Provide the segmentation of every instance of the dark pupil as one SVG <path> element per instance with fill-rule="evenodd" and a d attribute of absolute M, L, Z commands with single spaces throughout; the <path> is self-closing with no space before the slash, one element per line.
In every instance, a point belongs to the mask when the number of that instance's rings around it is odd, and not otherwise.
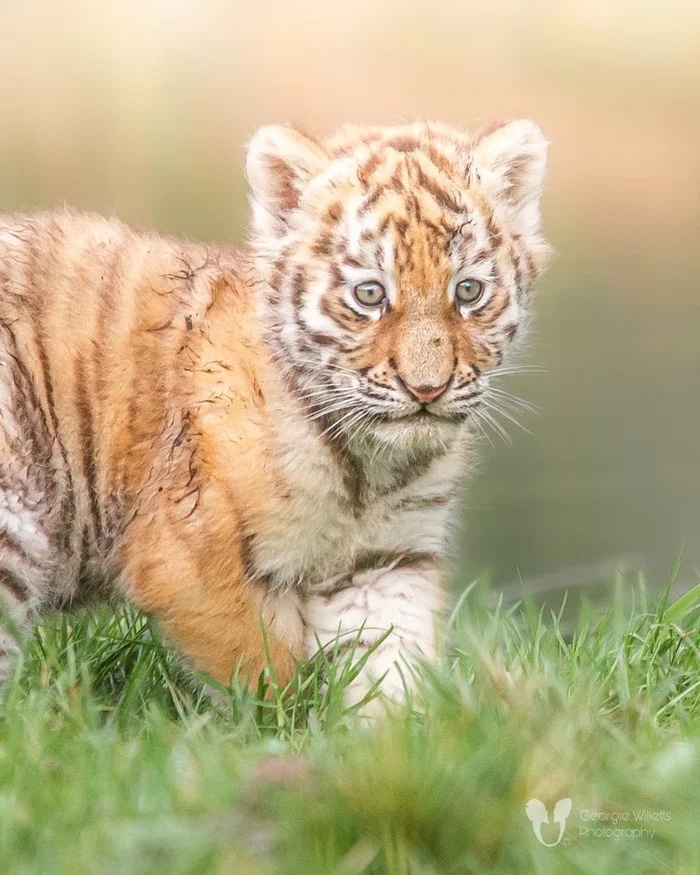
<path fill-rule="evenodd" d="M 378 301 L 381 295 L 380 286 L 373 284 L 368 284 L 360 287 L 361 294 L 365 301 L 374 303 Z"/>
<path fill-rule="evenodd" d="M 461 284 L 462 286 L 463 295 L 468 298 L 474 298 L 478 295 L 479 287 L 475 282 L 471 281 L 466 281 Z"/>

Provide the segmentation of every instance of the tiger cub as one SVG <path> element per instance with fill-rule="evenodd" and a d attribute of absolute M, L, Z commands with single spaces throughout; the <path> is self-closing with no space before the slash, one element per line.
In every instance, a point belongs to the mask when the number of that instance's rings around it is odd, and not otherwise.
<path fill-rule="evenodd" d="M 110 592 L 127 598 L 159 622 L 168 638 L 200 670 L 226 684 L 236 669 L 251 682 L 271 659 L 281 684 L 290 680 L 298 661 L 323 646 L 370 648 L 385 635 L 348 691 L 348 702 L 359 702 L 379 676 L 388 698 L 400 698 L 411 675 L 404 660 L 434 654 L 433 620 L 442 603 L 441 573 L 461 478 L 468 463 L 473 435 L 491 390 L 490 381 L 528 317 L 531 284 L 544 267 L 548 248 L 541 234 L 540 206 L 547 144 L 536 124 L 521 119 L 472 134 L 437 123 L 346 129 L 320 143 L 289 127 L 265 126 L 252 138 L 246 159 L 252 206 L 251 246 L 247 252 L 133 232 L 119 221 L 64 211 L 0 217 L 0 590 L 10 613 L 24 622 L 44 611 Z"/>

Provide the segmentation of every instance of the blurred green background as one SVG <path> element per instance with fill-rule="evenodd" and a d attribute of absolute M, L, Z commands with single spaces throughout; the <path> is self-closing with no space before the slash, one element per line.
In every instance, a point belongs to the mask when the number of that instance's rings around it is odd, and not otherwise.
<path fill-rule="evenodd" d="M 694 584 L 700 573 L 700 292 L 695 261 L 700 239 L 700 6 L 677 0 L 656 3 L 555 0 L 544 2 L 437 0 L 419 3 L 396 0 L 225 2 L 221 0 L 62 0 L 4 0 L 0 6 L 0 207 L 9 211 L 64 203 L 119 216 L 136 225 L 191 237 L 242 242 L 245 222 L 244 143 L 258 124 L 287 120 L 321 136 L 343 121 L 393 122 L 428 117 L 467 126 L 492 118 L 532 116 L 553 142 L 545 221 L 557 254 L 538 294 L 536 327 L 525 359 L 547 370 L 512 381 L 510 388 L 541 407 L 541 414 L 523 418 L 532 435 L 510 427 L 515 446 L 484 446 L 480 468 L 465 499 L 465 524 L 460 545 L 464 578 L 490 570 L 494 583 L 511 594 L 521 578 L 533 593 L 593 584 L 624 568 L 646 570 L 651 586 L 664 584 L 682 547 L 685 553 L 678 588 Z"/>

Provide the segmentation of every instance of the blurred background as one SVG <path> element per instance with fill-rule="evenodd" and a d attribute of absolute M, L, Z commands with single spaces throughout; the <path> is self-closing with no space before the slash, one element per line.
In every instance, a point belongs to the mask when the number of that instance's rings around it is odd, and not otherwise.
<path fill-rule="evenodd" d="M 465 498 L 460 584 L 484 573 L 511 598 L 524 588 L 537 594 L 578 586 L 592 593 L 620 572 L 644 571 L 651 588 L 664 586 L 682 549 L 684 555 L 676 587 L 684 590 L 700 578 L 700 288 L 696 264 L 700 235 L 700 7 L 689 0 L 650 2 L 467 0 L 356 0 L 343 4 L 320 0 L 120 0 L 119 4 L 100 0 L 4 0 L 0 6 L 0 209 L 10 211 L 63 204 L 119 215 L 135 225 L 206 240 L 243 241 L 246 217 L 243 144 L 260 123 L 289 121 L 321 136 L 346 120 L 380 123 L 432 118 L 468 127 L 493 118 L 528 116 L 537 119 L 552 142 L 545 220 L 557 255 L 538 292 L 536 327 L 525 359 L 545 370 L 513 380 L 509 388 L 538 405 L 542 412 L 522 418 L 530 434 L 509 425 L 514 447 L 483 445 L 481 467 Z"/>

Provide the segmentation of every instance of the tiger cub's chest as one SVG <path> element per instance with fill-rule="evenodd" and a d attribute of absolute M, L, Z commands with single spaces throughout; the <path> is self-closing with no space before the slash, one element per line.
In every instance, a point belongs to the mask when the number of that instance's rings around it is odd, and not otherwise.
<path fill-rule="evenodd" d="M 366 482 L 355 496 L 349 491 L 347 481 L 333 464 L 321 457 L 293 469 L 299 476 L 287 478 L 284 488 L 271 497 L 267 514 L 259 526 L 252 543 L 253 564 L 256 574 L 278 585 L 300 585 L 307 588 L 336 574 L 347 573 L 367 553 L 386 553 L 389 561 L 391 556 L 410 551 L 442 553 L 446 520 L 451 508 L 447 496 L 454 488 L 453 478 L 437 466 L 403 485 Z"/>
<path fill-rule="evenodd" d="M 379 532 L 391 527 L 389 523 L 390 509 L 382 502 L 374 502 L 360 511 L 354 510 L 343 497 L 332 492 L 315 492 L 300 490 L 275 501 L 254 539 L 253 546 L 254 565 L 256 573 L 278 585 L 310 585 L 314 582 L 348 570 L 357 555 L 371 547 Z"/>

